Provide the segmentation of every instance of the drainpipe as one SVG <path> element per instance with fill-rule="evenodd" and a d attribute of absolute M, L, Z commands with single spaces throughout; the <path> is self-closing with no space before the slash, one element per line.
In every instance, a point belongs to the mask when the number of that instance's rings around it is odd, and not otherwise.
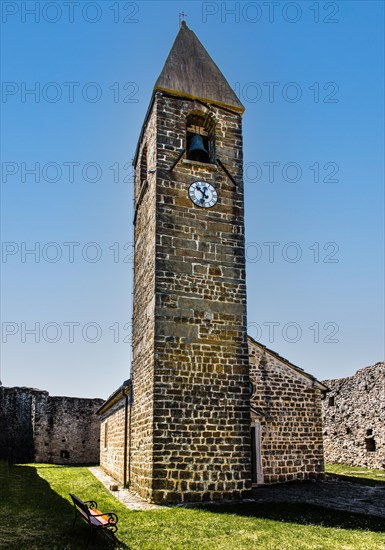
<path fill-rule="evenodd" d="M 125 396 L 124 429 L 124 445 L 123 468 L 124 468 L 123 475 L 123 486 L 125 487 L 129 486 L 130 482 L 131 460 L 131 414 L 132 394 L 131 396 L 132 388 L 130 381 L 127 386 L 123 390 Z M 128 479 L 127 476 L 127 470 L 128 472 Z"/>
<path fill-rule="evenodd" d="M 127 483 L 127 451 L 128 429 L 128 413 L 129 399 L 127 394 L 125 391 L 125 411 L 124 432 L 124 447 L 123 468 L 124 468 L 123 475 L 123 487 L 125 487 L 126 489 Z"/>
<path fill-rule="evenodd" d="M 130 385 L 129 392 L 130 390 L 129 397 L 129 434 L 128 447 L 129 451 L 128 456 L 128 486 L 130 486 L 131 482 L 131 437 L 132 427 L 131 429 L 132 423 L 131 419 L 132 413 L 132 404 L 133 400 L 132 391 L 132 385 Z"/>

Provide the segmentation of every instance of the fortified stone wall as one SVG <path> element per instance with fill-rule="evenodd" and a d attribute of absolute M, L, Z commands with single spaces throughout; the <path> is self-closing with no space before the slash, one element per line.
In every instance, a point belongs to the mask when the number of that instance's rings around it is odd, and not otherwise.
<path fill-rule="evenodd" d="M 322 389 L 315 379 L 272 353 L 249 338 L 250 378 L 253 385 L 253 391 L 251 399 L 252 410 L 261 426 L 261 455 L 263 478 L 263 483 L 274 483 L 313 478 L 323 472 L 323 454 L 321 408 Z"/>
<path fill-rule="evenodd" d="M 339 463 L 364 467 L 385 469 L 385 362 L 379 362 L 374 365 L 358 370 L 354 376 L 338 379 L 323 381 L 330 389 L 323 403 L 323 432 L 325 455 L 325 461 L 332 463 Z"/>
<path fill-rule="evenodd" d="M 48 396 L 48 392 L 27 388 L 8 388 L 1 386 L 0 389 L 0 459 L 4 460 L 8 460 L 13 463 L 25 463 L 34 461 L 33 411 L 36 405 L 36 401 L 44 399 Z"/>
<path fill-rule="evenodd" d="M 13 462 L 24 463 L 33 461 L 60 464 L 99 463 L 99 419 L 95 413 L 104 401 L 100 399 L 90 399 L 49 396 L 48 392 L 34 389 L 17 387 L 13 388 L 0 387 L 0 458 Z"/>

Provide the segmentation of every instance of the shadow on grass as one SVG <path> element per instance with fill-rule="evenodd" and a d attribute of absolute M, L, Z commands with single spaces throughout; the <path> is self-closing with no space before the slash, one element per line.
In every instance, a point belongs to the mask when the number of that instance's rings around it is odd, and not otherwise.
<path fill-rule="evenodd" d="M 367 530 L 375 532 L 385 532 L 385 520 L 380 517 L 370 516 L 331 509 L 313 505 L 305 504 L 281 503 L 270 503 L 255 503 L 225 504 L 217 505 L 209 504 L 201 506 L 200 508 L 214 513 L 219 513 L 234 514 L 240 516 L 261 518 L 304 525 L 308 525 L 337 528 L 352 530 Z"/>
<path fill-rule="evenodd" d="M 359 477 L 351 475 L 347 475 L 335 473 L 327 473 L 327 479 L 329 480 L 342 481 L 346 481 L 351 483 L 364 485 L 369 486 L 374 486 L 385 487 L 385 480 L 374 479 L 367 477 Z"/>
<path fill-rule="evenodd" d="M 0 540 L 6 549 L 55 549 L 68 550 L 85 548 L 88 542 L 89 528 L 86 523 L 79 516 L 73 529 L 74 509 L 71 503 L 53 490 L 48 482 L 41 478 L 33 465 L 10 465 L 5 462 L 0 462 L 0 513 L 2 518 L 8 518 L 0 523 Z M 113 547 L 112 539 L 106 533 L 93 532 L 88 548 L 97 549 L 104 549 L 108 547 Z M 119 549 L 127 547 L 118 540 Z"/>
<path fill-rule="evenodd" d="M 37 463 L 39 467 L 39 469 L 50 469 L 67 468 L 65 469 L 72 468 L 78 468 L 83 467 L 87 468 L 99 466 L 98 464 L 93 463 L 61 464 L 55 464 L 41 463 Z M 33 468 L 33 464 L 28 464 L 28 466 L 32 466 Z"/>

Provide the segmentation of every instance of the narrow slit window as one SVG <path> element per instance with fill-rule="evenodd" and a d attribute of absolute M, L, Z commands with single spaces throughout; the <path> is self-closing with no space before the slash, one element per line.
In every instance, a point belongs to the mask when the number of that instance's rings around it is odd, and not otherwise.
<path fill-rule="evenodd" d="M 143 148 L 141 157 L 140 170 L 140 182 L 142 186 L 147 180 L 148 167 L 147 166 L 147 146 L 146 144 Z"/>
<path fill-rule="evenodd" d="M 108 422 L 106 421 L 104 425 L 104 448 L 107 449 L 108 445 Z"/>

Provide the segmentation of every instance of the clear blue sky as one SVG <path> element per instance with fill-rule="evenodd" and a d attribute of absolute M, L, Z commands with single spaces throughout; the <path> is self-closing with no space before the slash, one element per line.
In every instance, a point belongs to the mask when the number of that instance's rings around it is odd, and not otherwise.
<path fill-rule="evenodd" d="M 153 87 L 178 30 L 178 12 L 188 13 L 187 21 L 245 104 L 244 131 L 248 306 L 249 334 L 318 378 L 343 377 L 384 358 L 384 299 L 383 100 L 384 2 L 282 2 L 272 10 L 262 2 L 113 2 L 108 0 L 69 7 L 62 3 L 32 2 L 3 2 L 2 69 L 2 308 L 3 338 L 1 362 L 3 384 L 38 387 L 54 394 L 105 398 L 129 376 L 130 359 L 129 326 L 132 304 L 132 207 L 131 162 Z M 25 253 L 39 244 L 36 255 Z M 37 5 L 36 14 L 25 12 Z M 38 163 L 36 175 L 28 173 Z"/>

